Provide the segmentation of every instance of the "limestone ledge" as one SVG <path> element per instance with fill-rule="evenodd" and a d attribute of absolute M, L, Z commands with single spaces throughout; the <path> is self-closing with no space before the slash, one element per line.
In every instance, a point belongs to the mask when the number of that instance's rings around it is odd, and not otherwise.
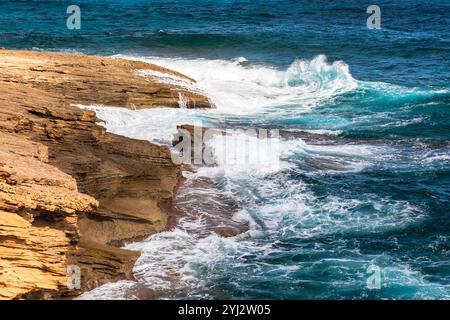
<path fill-rule="evenodd" d="M 166 228 L 171 209 L 171 203 L 182 169 L 171 162 L 169 150 L 165 147 L 112 134 L 97 124 L 99 120 L 93 111 L 78 109 L 75 104 L 98 104 L 135 109 L 158 107 L 179 107 L 180 93 L 189 107 L 211 108 L 209 100 L 199 92 L 193 92 L 177 84 L 160 82 L 158 78 L 142 77 L 137 70 L 148 70 L 171 75 L 193 83 L 192 79 L 173 71 L 146 63 L 101 57 L 43 52 L 0 50 L 0 299 L 73 297 L 81 292 L 110 281 L 132 278 L 132 267 L 140 253 L 118 248 L 125 242 L 140 239 Z M 81 270 L 81 290 L 68 288 L 68 265 L 77 265 Z"/>

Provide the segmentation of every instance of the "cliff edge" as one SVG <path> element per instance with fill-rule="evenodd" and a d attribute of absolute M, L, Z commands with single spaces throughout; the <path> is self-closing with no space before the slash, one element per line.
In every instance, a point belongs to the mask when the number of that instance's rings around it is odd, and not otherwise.
<path fill-rule="evenodd" d="M 132 278 L 132 267 L 140 253 L 118 248 L 125 242 L 140 239 L 166 228 L 173 196 L 181 174 L 181 168 L 171 162 L 170 151 L 165 147 L 108 133 L 99 123 L 94 111 L 78 109 L 75 104 L 97 104 L 134 109 L 166 107 L 210 108 L 211 104 L 205 96 L 182 85 L 195 82 L 179 73 L 147 63 L 100 57 L 42 52 L 0 50 L 0 299 L 71 297 L 107 282 Z M 80 286 L 70 278 L 73 270 L 80 270 Z M 163 74 L 183 81 L 160 81 Z"/>

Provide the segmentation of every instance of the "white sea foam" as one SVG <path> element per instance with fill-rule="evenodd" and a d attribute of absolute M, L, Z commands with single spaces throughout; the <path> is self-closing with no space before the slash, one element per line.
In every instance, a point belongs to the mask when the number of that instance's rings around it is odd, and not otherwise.
<path fill-rule="evenodd" d="M 299 131 L 315 134 L 324 135 L 328 135 L 337 136 L 341 134 L 342 132 L 342 130 L 336 130 L 318 129 L 313 129 L 307 130 L 309 129 L 305 129 L 301 130 L 296 130 Z M 294 131 L 295 133 L 295 130 L 291 130 Z"/>
<path fill-rule="evenodd" d="M 148 62 L 168 68 L 185 74 L 196 80 L 195 85 L 182 79 L 156 74 L 152 71 L 139 70 L 140 74 L 146 74 L 172 83 L 185 85 L 195 90 L 204 91 L 221 112 L 243 114 L 257 112 L 266 107 L 284 105 L 295 106 L 299 112 L 306 112 L 323 101 L 356 88 L 357 83 L 350 74 L 348 65 L 340 61 L 329 64 L 325 56 L 320 55 L 312 60 L 297 60 L 285 71 L 262 65 L 243 66 L 242 62 L 247 60 L 242 57 L 231 60 L 186 59 L 151 57 L 134 57 L 119 55 L 117 57 Z"/>
<path fill-rule="evenodd" d="M 105 284 L 90 291 L 86 292 L 76 299 L 83 300 L 135 300 L 138 298 L 131 294 L 125 294 L 136 285 L 134 281 L 117 281 L 119 282 L 109 283 Z"/>
<path fill-rule="evenodd" d="M 427 163 L 445 163 L 450 162 L 450 153 L 445 153 L 447 154 L 442 154 L 430 155 L 424 158 L 423 161 Z"/>
<path fill-rule="evenodd" d="M 173 74 L 160 72 L 155 70 L 143 69 L 139 70 L 136 70 L 135 73 L 141 76 L 148 80 L 156 81 L 161 83 L 165 83 L 183 88 L 191 92 L 195 92 L 199 93 L 204 94 L 200 87 L 197 86 L 195 82 L 189 79 Z"/>
<path fill-rule="evenodd" d="M 266 164 L 255 167 L 242 162 L 229 166 L 223 160 L 226 156 L 223 142 L 236 137 L 223 136 L 212 139 L 210 143 L 219 159 L 219 166 L 201 168 L 198 172 L 187 175 L 188 180 L 205 176 L 224 179 L 223 193 L 234 197 L 240 203 L 240 209 L 231 217 L 235 221 L 248 221 L 249 231 L 234 237 L 223 238 L 209 231 L 202 216 L 188 216 L 180 220 L 175 229 L 154 235 L 142 242 L 128 245 L 129 249 L 140 250 L 142 254 L 133 270 L 138 283 L 120 282 L 106 285 L 84 294 L 81 298 L 90 299 L 101 297 L 112 298 L 136 298 L 130 293 L 136 284 L 162 292 L 162 297 L 175 297 L 208 298 L 210 293 L 216 291 L 216 280 L 227 274 L 258 279 L 265 273 L 286 277 L 292 272 L 297 272 L 301 266 L 256 263 L 250 266 L 246 263 L 252 256 L 263 257 L 277 252 L 276 239 L 302 238 L 306 239 L 338 233 L 374 233 L 409 225 L 423 218 L 422 211 L 405 201 L 397 201 L 369 194 L 364 201 L 357 195 L 353 197 L 328 196 L 320 199 L 310 190 L 310 186 L 300 180 L 288 178 L 298 161 L 310 158 L 315 162 L 326 161 L 341 164 L 341 170 L 358 170 L 370 164 L 387 149 L 355 144 L 311 145 L 300 139 L 278 140 L 279 158 L 267 158 Z M 323 101 L 356 88 L 357 84 L 348 71 L 348 66 L 341 62 L 328 64 L 322 55 L 310 61 L 296 60 L 285 72 L 259 65 L 243 66 L 244 57 L 228 61 L 221 60 L 146 58 L 139 59 L 170 68 L 188 75 L 197 81 L 195 86 L 210 97 L 219 109 L 205 111 L 182 109 L 169 109 L 129 110 L 96 106 L 89 107 L 97 112 L 109 131 L 134 138 L 145 139 L 169 145 L 176 126 L 184 123 L 193 124 L 204 115 L 217 116 L 224 114 L 247 114 L 260 111 L 269 106 L 290 105 L 298 112 L 309 110 Z M 156 77 L 163 81 L 181 81 L 158 74 L 145 72 L 140 75 Z M 238 138 L 248 139 L 250 153 L 254 152 L 258 141 L 238 134 Z M 229 285 L 239 286 L 243 278 Z M 197 235 L 196 230 L 202 230 L 202 238 Z M 342 264 L 354 262 L 341 260 Z M 260 239 L 275 241 L 260 242 Z M 184 100 L 180 97 L 181 106 Z"/>
<path fill-rule="evenodd" d="M 301 139 L 290 139 L 270 138 L 262 140 L 241 131 L 237 132 L 229 130 L 232 135 L 222 136 L 215 136 L 206 143 L 214 151 L 217 167 L 203 167 L 198 172 L 206 176 L 249 174 L 266 175 L 291 168 L 292 164 L 285 159 L 296 155 L 301 158 L 318 158 L 336 162 L 341 164 L 341 169 L 350 171 L 359 170 L 370 164 L 372 160 L 389 151 L 386 147 L 377 147 L 359 144 L 319 145 L 308 144 Z M 154 109 L 132 110 L 113 107 L 76 105 L 79 107 L 95 111 L 108 130 L 113 133 L 133 138 L 146 140 L 169 146 L 172 146 L 172 139 L 178 125 L 185 124 L 199 125 L 203 123 L 198 120 L 203 115 L 214 115 L 208 110 L 178 109 Z"/>
<path fill-rule="evenodd" d="M 135 110 L 97 105 L 85 106 L 87 105 L 75 105 L 81 108 L 92 110 L 96 112 L 98 118 L 102 120 L 103 124 L 107 129 L 110 132 L 132 138 L 146 140 L 166 145 L 170 145 L 177 126 L 183 124 L 193 124 L 198 122 L 198 117 L 203 111 L 192 109 L 163 109 L 157 108 L 151 109 Z"/>

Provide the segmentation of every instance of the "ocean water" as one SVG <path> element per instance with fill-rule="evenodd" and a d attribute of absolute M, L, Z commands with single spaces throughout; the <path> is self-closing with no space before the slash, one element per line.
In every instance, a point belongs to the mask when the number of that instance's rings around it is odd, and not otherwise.
<path fill-rule="evenodd" d="M 280 129 L 285 132 L 278 140 L 279 161 L 269 158 L 260 166 L 223 163 L 186 174 L 187 182 L 174 201 L 183 214 L 176 228 L 126 246 L 143 252 L 134 269 L 136 280 L 108 284 L 82 295 L 83 299 L 205 298 L 210 299 L 450 299 L 450 3 L 446 1 L 376 1 L 381 10 L 381 30 L 366 28 L 367 4 L 357 1 L 292 1 L 121 0 L 99 1 L 78 0 L 82 15 L 82 30 L 66 30 L 66 8 L 73 1 L 1 1 L 0 6 L 0 46 L 8 48 L 79 52 L 152 62 L 184 73 L 197 81 L 193 88 L 206 94 L 217 107 L 213 110 L 123 110 L 106 106 L 81 106 L 95 109 L 109 131 L 168 145 L 177 125 L 187 123 L 229 130 L 248 128 Z M 219 237 L 217 229 L 246 226 L 245 232 L 231 237 Z M 217 138 L 209 142 L 217 156 L 224 152 Z M 374 275 L 379 278 L 379 286 L 367 286 Z M 256 141 L 249 139 L 249 150 L 254 150 Z"/>

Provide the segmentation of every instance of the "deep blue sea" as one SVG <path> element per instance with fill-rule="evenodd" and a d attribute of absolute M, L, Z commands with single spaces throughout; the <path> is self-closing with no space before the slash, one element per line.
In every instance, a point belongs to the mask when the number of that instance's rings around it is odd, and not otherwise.
<path fill-rule="evenodd" d="M 435 0 L 372 1 L 202 0 L 114 0 L 32 1 L 0 1 L 0 46 L 8 48 L 59 51 L 111 56 L 147 61 L 180 71 L 197 80 L 197 89 L 208 95 L 218 108 L 205 111 L 184 109 L 131 111 L 94 106 L 110 131 L 169 145 L 176 124 L 201 122 L 206 126 L 226 129 L 257 128 L 282 129 L 289 133 L 280 138 L 280 164 L 269 161 L 258 168 L 240 165 L 204 168 L 187 175 L 187 187 L 181 190 L 175 202 L 186 214 L 175 229 L 128 246 L 143 252 L 134 270 L 136 280 L 109 284 L 85 294 L 83 298 L 137 298 L 280 299 L 450 299 L 450 2 Z M 214 231 L 218 224 L 248 223 L 249 231 L 234 237 L 221 238 Z M 73 4 L 81 7 L 81 30 L 67 30 L 67 6 Z M 367 29 L 367 6 L 377 4 L 381 10 L 381 29 Z M 207 178 L 213 181 L 214 188 L 206 188 L 195 182 Z M 231 209 L 220 203 L 224 198 L 238 204 Z"/>

